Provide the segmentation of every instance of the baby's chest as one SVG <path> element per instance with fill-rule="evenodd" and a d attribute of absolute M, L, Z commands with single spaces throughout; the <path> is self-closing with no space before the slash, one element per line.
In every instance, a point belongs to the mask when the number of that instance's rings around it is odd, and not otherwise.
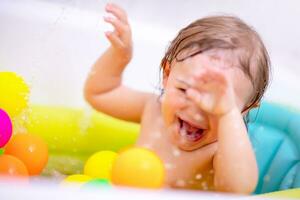
<path fill-rule="evenodd" d="M 213 148 L 211 148 L 211 152 L 207 152 L 208 150 L 203 151 L 199 150 L 194 152 L 187 152 L 179 150 L 175 147 L 166 149 L 160 147 L 153 149 L 160 157 L 163 161 L 165 166 L 166 172 L 166 185 L 175 188 L 186 188 L 208 190 L 213 190 L 213 180 L 214 174 L 212 162 L 213 156 Z"/>
<path fill-rule="evenodd" d="M 152 121 L 151 126 L 146 126 L 147 128 L 143 127 L 137 145 L 153 150 L 162 160 L 165 166 L 166 172 L 166 179 L 165 183 L 167 187 L 180 188 L 187 188 L 207 190 L 212 190 L 213 182 L 213 168 L 212 164 L 213 156 L 216 150 L 216 144 L 211 144 L 194 151 L 190 152 L 180 150 L 177 146 L 173 145 L 172 142 L 165 132 L 158 128 L 160 126 Z"/>
<path fill-rule="evenodd" d="M 213 185 L 213 168 L 212 163 L 213 157 L 216 151 L 217 145 L 216 143 L 211 144 L 194 151 L 189 152 L 180 150 L 178 147 L 173 144 L 171 139 L 168 134 L 167 130 L 164 128 L 163 121 L 158 110 L 152 109 L 145 113 L 142 122 L 140 135 L 137 142 L 137 145 L 153 150 L 161 159 L 165 165 L 166 173 L 166 179 L 165 183 L 167 187 L 186 188 L 209 190 L 211 190 Z"/>

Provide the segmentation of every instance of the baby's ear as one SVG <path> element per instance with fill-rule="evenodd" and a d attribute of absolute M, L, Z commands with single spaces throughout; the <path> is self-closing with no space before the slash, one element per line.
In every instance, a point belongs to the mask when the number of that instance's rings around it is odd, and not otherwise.
<path fill-rule="evenodd" d="M 167 83 L 168 78 L 170 73 L 170 63 L 167 61 L 164 68 L 163 73 L 163 87 L 165 87 Z"/>

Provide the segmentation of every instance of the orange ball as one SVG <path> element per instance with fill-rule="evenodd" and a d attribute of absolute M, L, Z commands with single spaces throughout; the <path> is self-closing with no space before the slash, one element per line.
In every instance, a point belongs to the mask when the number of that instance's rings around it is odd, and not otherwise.
<path fill-rule="evenodd" d="M 28 170 L 30 176 L 31 175 L 39 175 L 43 169 L 46 165 L 48 160 L 48 150 L 47 145 L 43 140 L 43 139 L 36 135 L 28 134 L 17 134 L 10 140 L 5 149 L 5 154 L 13 155 L 14 156 L 20 159 L 24 163 Z"/>
<path fill-rule="evenodd" d="M 26 167 L 22 161 L 15 157 L 10 155 L 1 155 L 0 158 L 0 174 L 1 176 L 16 177 L 28 178 L 28 171 Z"/>
<path fill-rule="evenodd" d="M 116 158 L 112 168 L 112 175 L 111 179 L 112 183 L 116 185 L 136 187 L 147 188 L 161 188 L 163 185 L 165 177 L 165 171 L 164 166 L 162 162 L 158 156 L 153 152 L 149 150 L 143 148 L 139 148 L 135 147 L 122 151 Z"/>

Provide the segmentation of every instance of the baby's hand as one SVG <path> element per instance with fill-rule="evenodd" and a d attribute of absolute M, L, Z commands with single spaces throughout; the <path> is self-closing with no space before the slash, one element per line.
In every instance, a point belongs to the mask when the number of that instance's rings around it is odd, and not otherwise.
<path fill-rule="evenodd" d="M 214 116 L 221 116 L 231 111 L 235 106 L 234 92 L 231 84 L 222 71 L 218 69 L 211 68 L 209 69 L 204 69 L 198 74 L 194 78 L 190 86 L 191 86 L 186 92 L 187 96 L 199 106 L 203 110 Z"/>
<path fill-rule="evenodd" d="M 111 44 L 111 46 L 115 53 L 117 53 L 118 57 L 120 57 L 127 63 L 131 60 L 132 54 L 132 46 L 131 29 L 129 24 L 128 21 L 126 12 L 123 9 L 116 5 L 111 3 L 108 3 L 105 8 L 105 10 L 109 13 L 110 13 L 115 17 L 110 17 L 104 16 L 104 20 L 109 23 L 114 27 L 114 31 L 109 31 L 105 32 L 106 37 L 107 37 Z"/>

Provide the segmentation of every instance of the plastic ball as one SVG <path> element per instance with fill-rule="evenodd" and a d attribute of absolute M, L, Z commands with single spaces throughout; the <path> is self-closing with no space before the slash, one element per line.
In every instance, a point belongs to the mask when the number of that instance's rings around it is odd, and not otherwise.
<path fill-rule="evenodd" d="M 48 150 L 47 145 L 43 140 L 43 139 L 36 135 L 30 134 L 18 134 L 13 136 L 6 146 L 5 150 L 5 154 L 13 155 L 14 156 L 18 158 L 22 161 L 23 161 L 28 170 L 30 176 L 31 175 L 36 175 L 40 174 L 43 169 L 46 165 L 48 160 Z"/>
<path fill-rule="evenodd" d="M 106 179 L 97 179 L 99 178 L 95 179 L 89 181 L 83 185 L 84 190 L 86 188 L 108 188 L 110 185 L 109 181 Z"/>
<path fill-rule="evenodd" d="M 12 123 L 10 117 L 8 115 L 4 110 L 0 109 L 0 148 L 4 146 L 8 142 L 11 137 L 12 133 Z"/>
<path fill-rule="evenodd" d="M 6 111 L 9 115 L 12 118 L 16 116 L 22 112 L 28 106 L 29 88 L 22 78 L 15 73 L 11 72 L 0 72 L 0 96 L 1 94 L 0 103 L 0 108 Z"/>
<path fill-rule="evenodd" d="M 76 175 L 71 175 L 67 177 L 62 181 L 62 185 L 67 185 L 71 183 L 71 184 L 74 183 L 72 184 L 82 185 L 87 182 L 93 179 L 94 178 L 81 174 L 74 174 Z"/>
<path fill-rule="evenodd" d="M 4 150 L 2 149 L 0 149 L 0 157 L 4 152 Z"/>
<path fill-rule="evenodd" d="M 130 144 L 132 145 L 128 145 L 121 148 L 117 151 L 118 154 L 123 152 L 124 151 L 125 151 L 134 147 L 134 145 Z"/>
<path fill-rule="evenodd" d="M 112 169 L 112 180 L 111 178 L 112 183 L 116 185 L 137 187 L 146 188 L 159 188 L 163 186 L 165 175 L 164 165 L 157 155 L 151 151 L 143 148 L 131 148 L 119 154 L 114 163 Z"/>
<path fill-rule="evenodd" d="M 0 174 L 1 176 L 14 177 L 28 178 L 28 172 L 26 167 L 22 161 L 15 157 L 10 155 L 1 155 L 0 158 Z"/>
<path fill-rule="evenodd" d="M 118 154 L 112 151 L 101 151 L 92 155 L 87 161 L 84 167 L 84 174 L 90 176 L 94 178 L 110 179 L 111 177 L 111 171 L 112 165 L 114 161 Z"/>

